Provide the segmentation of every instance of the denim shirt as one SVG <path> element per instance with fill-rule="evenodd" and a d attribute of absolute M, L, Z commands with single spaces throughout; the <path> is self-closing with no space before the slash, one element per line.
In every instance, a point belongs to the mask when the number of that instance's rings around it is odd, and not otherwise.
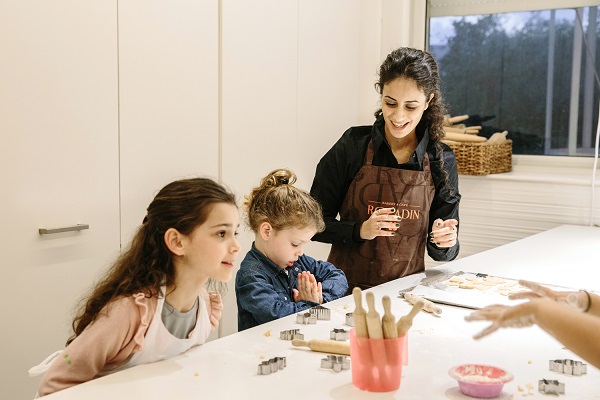
<path fill-rule="evenodd" d="M 344 272 L 337 268 L 333 264 L 323 261 L 318 261 L 306 255 L 301 255 L 294 264 L 288 268 L 289 274 L 276 265 L 258 250 L 253 243 L 252 248 L 246 255 L 236 275 L 235 287 L 238 311 L 238 332 L 318 305 L 318 303 L 304 301 L 294 302 L 292 289 L 297 289 L 298 274 L 304 271 L 308 271 L 314 275 L 317 281 L 322 283 L 323 303 L 328 302 L 344 296 L 348 288 L 348 284 Z"/>

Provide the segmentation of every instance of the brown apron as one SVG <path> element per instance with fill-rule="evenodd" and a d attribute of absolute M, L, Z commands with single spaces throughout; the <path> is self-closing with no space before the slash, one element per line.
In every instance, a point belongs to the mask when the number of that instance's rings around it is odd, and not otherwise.
<path fill-rule="evenodd" d="M 369 142 L 364 163 L 350 185 L 339 212 L 341 220 L 366 221 L 373 212 L 381 208 L 396 208 L 396 214 L 403 217 L 395 236 L 385 237 L 381 236 L 358 244 L 346 245 L 333 244 L 327 260 L 345 272 L 351 290 L 356 286 L 364 289 L 424 270 L 424 253 L 428 238 L 429 212 L 435 189 L 431 175 L 428 154 L 424 154 L 423 171 L 406 170 L 372 165 L 373 151 L 372 142 Z"/>

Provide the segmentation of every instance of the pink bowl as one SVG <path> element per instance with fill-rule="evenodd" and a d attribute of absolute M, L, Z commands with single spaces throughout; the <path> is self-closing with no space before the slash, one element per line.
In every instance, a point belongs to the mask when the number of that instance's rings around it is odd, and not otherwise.
<path fill-rule="evenodd" d="M 493 366 L 478 364 L 463 364 L 449 369 L 449 375 L 458 381 L 459 387 L 462 393 L 469 396 L 479 398 L 490 398 L 497 397 L 501 394 L 504 384 L 513 380 L 513 375 L 507 371 Z"/>

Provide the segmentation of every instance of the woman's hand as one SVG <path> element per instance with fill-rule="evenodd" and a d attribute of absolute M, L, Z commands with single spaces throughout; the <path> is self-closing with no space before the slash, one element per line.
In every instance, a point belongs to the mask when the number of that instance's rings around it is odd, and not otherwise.
<path fill-rule="evenodd" d="M 209 292 L 210 310 L 209 318 L 211 325 L 215 330 L 218 326 L 222 314 L 223 304 L 221 296 L 218 292 Z"/>
<path fill-rule="evenodd" d="M 534 282 L 520 280 L 518 284 L 531 290 L 530 292 L 522 292 L 513 294 L 509 296 L 509 299 L 525 299 L 548 298 L 557 302 L 567 304 L 581 311 L 589 309 L 589 301 L 590 299 L 586 293 L 582 291 L 575 292 L 567 291 L 562 291 L 560 292 L 552 290 Z"/>
<path fill-rule="evenodd" d="M 492 324 L 474 336 L 475 339 L 479 339 L 492 333 L 501 328 L 510 327 L 517 328 L 530 326 L 535 324 L 535 316 L 536 308 L 540 301 L 549 301 L 548 300 L 536 300 L 524 303 L 514 306 L 492 305 L 476 311 L 465 317 L 465 321 L 491 321 Z"/>
<path fill-rule="evenodd" d="M 432 232 L 430 234 L 430 241 L 438 247 L 443 248 L 447 248 L 452 247 L 456 245 L 457 239 L 457 230 L 456 226 L 459 222 L 455 219 L 444 220 L 440 219 L 436 219 L 433 224 L 432 228 Z"/>
<path fill-rule="evenodd" d="M 367 240 L 371 240 L 379 236 L 394 236 L 400 225 L 402 217 L 395 215 L 395 208 L 382 208 L 373 212 L 368 220 L 367 220 L 361 225 L 360 234 L 361 238 Z"/>
<path fill-rule="evenodd" d="M 321 282 L 317 282 L 313 274 L 307 271 L 302 271 L 304 272 L 298 274 L 298 289 L 292 289 L 295 302 L 302 301 L 309 301 L 315 303 L 322 304 L 323 300 L 322 293 L 322 286 Z"/>

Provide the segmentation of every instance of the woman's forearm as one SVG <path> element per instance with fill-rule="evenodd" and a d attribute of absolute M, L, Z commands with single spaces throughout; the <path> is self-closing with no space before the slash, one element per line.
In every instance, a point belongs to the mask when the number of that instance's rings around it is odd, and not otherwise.
<path fill-rule="evenodd" d="M 600 318 L 592 314 L 576 311 L 570 306 L 553 302 L 543 301 L 538 303 L 534 315 L 536 323 L 543 329 L 553 336 L 570 350 L 594 366 L 600 369 Z M 597 295 L 592 301 L 592 307 L 599 308 Z M 593 311 L 591 307 L 589 311 Z"/>

